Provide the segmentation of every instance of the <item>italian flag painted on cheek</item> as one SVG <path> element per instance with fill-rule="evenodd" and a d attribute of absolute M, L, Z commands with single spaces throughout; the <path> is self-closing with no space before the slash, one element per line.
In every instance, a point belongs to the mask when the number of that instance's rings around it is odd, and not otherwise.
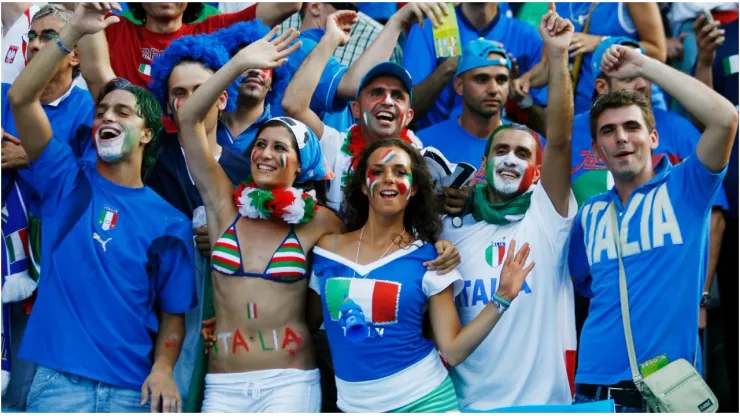
<path fill-rule="evenodd" d="M 412 173 L 408 173 L 404 175 L 402 181 L 398 185 L 399 192 L 406 195 L 406 199 L 409 200 L 411 195 L 411 189 L 413 181 L 412 178 L 413 178 Z"/>

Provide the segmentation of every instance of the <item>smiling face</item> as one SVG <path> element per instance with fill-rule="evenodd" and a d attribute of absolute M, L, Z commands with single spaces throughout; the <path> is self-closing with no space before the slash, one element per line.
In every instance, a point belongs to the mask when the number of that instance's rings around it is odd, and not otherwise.
<path fill-rule="evenodd" d="M 403 129 L 413 120 L 413 111 L 410 107 L 410 97 L 403 84 L 399 79 L 391 76 L 381 76 L 374 79 L 364 86 L 359 95 L 358 100 L 352 103 L 352 110 L 354 117 L 360 120 L 360 124 L 367 139 L 375 140 L 398 137 Z"/>
<path fill-rule="evenodd" d="M 141 157 L 144 145 L 152 139 L 152 131 L 146 128 L 144 119 L 137 114 L 138 107 L 135 96 L 126 90 L 114 90 L 103 97 L 96 107 L 93 128 L 93 137 L 98 155 L 103 161 L 111 163 L 130 159 L 133 154 Z"/>
<path fill-rule="evenodd" d="M 395 215 L 404 210 L 408 204 L 410 199 L 416 192 L 416 188 L 413 183 L 412 165 L 410 157 L 402 148 L 395 147 L 380 147 L 373 152 L 368 159 L 368 167 L 366 173 L 366 181 L 363 191 L 367 196 L 372 210 L 385 215 Z"/>
<path fill-rule="evenodd" d="M 272 69 L 249 69 L 242 74 L 243 78 L 240 83 L 238 88 L 239 94 L 239 98 L 246 99 L 250 101 L 263 101 L 271 88 L 273 73 Z"/>
<path fill-rule="evenodd" d="M 505 198 L 513 197 L 525 191 L 540 178 L 540 168 L 536 163 L 537 158 L 538 144 L 532 136 L 526 131 L 511 129 L 505 129 L 496 134 L 489 154 L 485 162 L 488 184 L 493 187 L 494 191 Z"/>
<path fill-rule="evenodd" d="M 251 155 L 251 173 L 256 184 L 262 189 L 284 189 L 292 186 L 300 171 L 300 165 L 293 135 L 287 127 L 279 126 L 265 127 L 255 140 Z"/>
<path fill-rule="evenodd" d="M 652 152 L 658 145 L 658 136 L 657 131 L 648 131 L 643 113 L 636 104 L 623 107 L 606 109 L 598 117 L 596 127 L 596 139 L 592 144 L 594 153 L 600 157 L 616 180 L 625 181 L 632 181 L 643 173 L 652 171 Z"/>
<path fill-rule="evenodd" d="M 194 92 L 197 88 L 208 80 L 214 74 L 211 70 L 204 67 L 201 63 L 191 62 L 184 62 L 175 66 L 172 71 L 168 80 L 168 110 L 170 114 L 175 114 L 177 110 Z M 228 95 L 224 91 L 208 112 L 204 120 L 206 131 L 210 131 L 217 125 L 219 111 L 223 111 L 226 106 Z"/>

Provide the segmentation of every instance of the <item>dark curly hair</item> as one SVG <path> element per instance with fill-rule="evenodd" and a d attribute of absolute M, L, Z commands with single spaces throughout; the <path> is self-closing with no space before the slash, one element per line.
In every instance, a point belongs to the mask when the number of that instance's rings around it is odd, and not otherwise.
<path fill-rule="evenodd" d="M 284 123 L 277 120 L 269 120 L 260 126 L 255 135 L 255 138 L 249 145 L 242 156 L 251 163 L 251 155 L 255 145 L 256 139 L 264 129 L 271 127 L 281 127 L 291 135 L 292 139 L 293 149 L 296 153 L 299 166 L 301 162 L 301 157 L 296 137 L 290 129 Z M 304 191 L 309 192 L 312 190 L 316 190 L 316 198 L 319 205 L 326 207 L 327 203 L 327 198 L 328 180 L 323 180 L 321 181 L 310 181 L 299 184 L 294 182 L 293 186 Z M 251 182 L 251 176 L 241 183 Z"/>
<path fill-rule="evenodd" d="M 167 108 L 168 96 L 168 83 L 170 75 L 177 65 L 184 62 L 198 62 L 215 73 L 229 61 L 229 56 L 225 49 L 209 35 L 201 34 L 202 35 L 185 36 L 173 41 L 168 48 L 164 50 L 162 54 L 155 58 L 151 65 L 151 76 L 153 80 L 148 86 L 164 110 Z M 224 111 L 232 111 L 236 108 L 237 82 L 232 82 L 227 88 L 228 98 L 226 107 Z"/>
<path fill-rule="evenodd" d="M 411 160 L 411 167 L 413 184 L 418 188 L 415 195 L 411 197 L 409 203 L 405 209 L 403 220 L 405 230 L 424 242 L 435 243 L 442 231 L 441 210 L 427 165 L 419 151 L 410 145 L 398 139 L 384 139 L 373 143 L 355 158 L 360 158 L 357 167 L 351 177 L 349 185 L 344 189 L 344 198 L 348 220 L 348 231 L 354 231 L 363 227 L 367 221 L 369 213 L 369 200 L 362 190 L 366 182 L 366 173 L 370 155 L 376 150 L 383 147 L 399 147 L 408 154 Z"/>
<path fill-rule="evenodd" d="M 96 105 L 107 95 L 116 90 L 124 90 L 134 95 L 137 104 L 136 115 L 144 120 L 145 127 L 152 130 L 152 138 L 150 142 L 145 145 L 141 173 L 143 178 L 146 174 L 148 169 L 152 167 L 156 161 L 159 146 L 158 141 L 159 134 L 162 129 L 162 108 L 150 92 L 143 88 L 132 84 L 127 80 L 123 78 L 115 78 L 106 83 L 100 92 L 96 101 Z"/>
<path fill-rule="evenodd" d="M 267 35 L 271 29 L 263 23 L 260 19 L 256 19 L 246 22 L 240 22 L 211 34 L 223 47 L 229 54 L 231 58 L 243 48 Z M 273 69 L 271 89 L 267 94 L 265 100 L 267 104 L 274 108 L 281 108 L 281 101 L 288 84 L 294 72 L 289 64 L 286 64 Z M 237 86 L 241 80 L 241 76 L 236 82 Z"/>
<path fill-rule="evenodd" d="M 187 24 L 195 22 L 200 18 L 205 7 L 203 3 L 197 2 L 188 2 L 185 10 L 183 14 L 183 23 Z M 135 19 L 144 23 L 147 21 L 146 12 L 143 7 L 143 3 L 137 2 L 128 2 L 128 7 Z"/>

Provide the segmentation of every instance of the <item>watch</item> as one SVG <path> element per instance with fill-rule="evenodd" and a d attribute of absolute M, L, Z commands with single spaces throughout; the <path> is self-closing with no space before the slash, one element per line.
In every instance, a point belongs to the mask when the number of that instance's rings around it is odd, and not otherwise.
<path fill-rule="evenodd" d="M 703 292 L 700 303 L 700 307 L 702 307 L 706 308 L 708 306 L 710 298 L 709 292 Z"/>

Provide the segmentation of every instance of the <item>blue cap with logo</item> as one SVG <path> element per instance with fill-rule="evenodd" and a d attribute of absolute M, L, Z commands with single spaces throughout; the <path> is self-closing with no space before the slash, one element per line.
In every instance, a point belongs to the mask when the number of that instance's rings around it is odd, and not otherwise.
<path fill-rule="evenodd" d="M 633 46 L 638 48 L 642 54 L 646 54 L 644 50 L 639 44 L 637 40 L 625 37 L 608 37 L 601 42 L 594 51 L 592 56 L 591 65 L 595 78 L 602 72 L 600 68 L 604 53 L 613 45 L 618 45 Z"/>
<path fill-rule="evenodd" d="M 500 43 L 482 38 L 466 43 L 462 51 L 462 55 L 459 58 L 458 64 L 455 76 L 458 76 L 463 73 L 472 69 L 489 66 L 504 66 L 510 70 L 512 65 L 507 53 Z M 490 53 L 501 54 L 503 58 L 498 57 L 489 59 L 488 57 Z"/>
<path fill-rule="evenodd" d="M 357 90 L 356 99 L 359 98 L 360 91 L 369 83 L 376 78 L 383 76 L 391 76 L 400 80 L 408 92 L 411 100 L 413 85 L 411 75 L 404 67 L 389 61 L 385 61 L 375 65 L 365 74 L 361 80 Z"/>

